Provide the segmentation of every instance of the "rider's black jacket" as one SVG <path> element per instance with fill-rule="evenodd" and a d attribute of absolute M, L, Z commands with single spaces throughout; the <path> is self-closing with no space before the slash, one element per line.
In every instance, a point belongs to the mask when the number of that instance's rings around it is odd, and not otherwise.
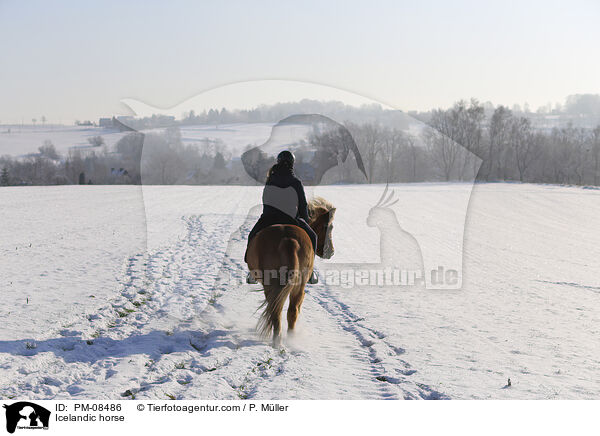
<path fill-rule="evenodd" d="M 276 207 L 269 205 L 263 203 L 263 213 L 248 235 L 248 242 L 258 233 L 263 229 L 269 226 L 277 224 L 289 224 L 296 225 L 304 229 L 310 238 L 314 249 L 316 250 L 317 244 L 317 236 L 308 223 L 308 211 L 307 202 L 303 186 L 300 180 L 295 176 L 291 170 L 282 169 L 272 173 L 268 178 L 266 185 L 272 185 L 281 188 L 285 188 L 292 187 L 297 195 L 298 200 L 296 217 L 290 216 L 283 211 Z"/>
<path fill-rule="evenodd" d="M 301 218 L 308 222 L 308 211 L 307 202 L 302 182 L 289 170 L 281 170 L 272 173 L 268 179 L 265 185 L 271 185 L 282 188 L 292 187 L 296 192 L 298 199 L 298 207 L 297 218 Z M 273 213 L 275 208 L 268 205 L 263 205 L 263 213 Z"/>

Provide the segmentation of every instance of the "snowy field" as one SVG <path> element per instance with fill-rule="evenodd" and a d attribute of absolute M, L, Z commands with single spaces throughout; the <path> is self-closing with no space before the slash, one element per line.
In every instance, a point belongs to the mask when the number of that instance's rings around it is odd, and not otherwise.
<path fill-rule="evenodd" d="M 464 229 L 463 284 L 461 290 L 441 290 L 335 286 L 323 283 L 308 286 L 295 337 L 284 337 L 284 346 L 276 350 L 256 336 L 254 329 L 262 296 L 257 285 L 234 285 L 223 276 L 242 274 L 245 237 L 253 222 L 245 217 L 260 200 L 260 187 L 168 187 L 100 186 L 24 187 L 0 188 L 0 236 L 2 300 L 0 307 L 0 398 L 36 399 L 141 398 L 169 399 L 588 399 L 600 396 L 600 324 L 599 233 L 600 191 L 583 188 L 490 183 L 473 187 Z M 333 236 L 336 252 L 332 260 L 372 262 L 380 241 L 376 229 L 363 224 L 381 193 L 382 186 L 321 186 L 313 192 L 330 200 L 338 207 Z M 395 215 L 415 235 L 424 235 L 464 216 L 465 186 L 457 184 L 396 185 Z M 435 233 L 424 250 L 454 251 L 443 232 Z M 328 265 L 320 259 L 316 266 L 323 271 Z"/>
<path fill-rule="evenodd" d="M 6 155 L 18 157 L 37 152 L 39 147 L 43 145 L 45 140 L 51 140 L 59 154 L 66 154 L 71 150 L 83 150 L 91 148 L 88 139 L 101 135 L 109 149 L 128 133 L 106 128 L 78 126 L 16 126 L 0 126 L 0 156 Z M 182 142 L 187 145 L 196 145 L 208 138 L 210 141 L 221 140 L 234 155 L 240 155 L 247 145 L 260 145 L 268 139 L 271 132 L 272 123 L 239 123 L 235 124 L 184 126 L 180 127 Z M 150 129 L 143 132 L 160 132 L 165 129 Z"/>

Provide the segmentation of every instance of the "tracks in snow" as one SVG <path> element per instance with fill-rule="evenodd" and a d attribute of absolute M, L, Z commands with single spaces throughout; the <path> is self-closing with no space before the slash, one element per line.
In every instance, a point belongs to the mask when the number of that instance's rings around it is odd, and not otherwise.
<path fill-rule="evenodd" d="M 365 319 L 354 314 L 349 306 L 335 297 L 331 289 L 321 284 L 316 286 L 311 286 L 307 293 L 335 320 L 340 328 L 352 335 L 364 350 L 367 357 L 359 355 L 364 364 L 368 366 L 374 380 L 382 384 L 381 393 L 382 398 L 427 399 L 450 399 L 445 394 L 434 389 L 427 385 L 415 381 L 413 375 L 418 372 L 406 361 L 399 357 L 406 352 L 403 348 L 396 346 L 388 341 L 384 333 L 365 324 Z"/>
<path fill-rule="evenodd" d="M 187 227 L 187 235 L 173 244 L 148 254 L 132 256 L 125 262 L 121 292 L 111 303 L 96 313 L 90 313 L 79 323 L 66 326 L 59 331 L 59 337 L 27 345 L 24 340 L 1 346 L 3 351 L 10 351 L 18 369 L 13 386 L 1 388 L 4 395 L 34 398 L 192 398 L 215 399 L 249 398 L 408 398 L 444 399 L 445 395 L 413 380 L 417 371 L 401 357 L 404 351 L 387 340 L 385 334 L 371 327 L 323 285 L 309 286 L 301 317 L 310 318 L 301 328 L 300 340 L 289 338 L 287 347 L 277 350 L 257 339 L 254 330 L 257 316 L 250 316 L 263 299 L 263 292 L 249 292 L 250 287 L 239 284 L 247 267 L 241 262 L 249 223 L 231 233 L 234 222 L 234 214 L 183 217 Z M 305 340 L 313 336 L 319 340 Z"/>

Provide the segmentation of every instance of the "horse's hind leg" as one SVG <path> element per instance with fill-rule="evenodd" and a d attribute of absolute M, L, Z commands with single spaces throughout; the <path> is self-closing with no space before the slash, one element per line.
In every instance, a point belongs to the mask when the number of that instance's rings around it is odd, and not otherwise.
<path fill-rule="evenodd" d="M 281 291 L 280 287 L 264 285 L 265 298 L 267 301 L 266 316 L 268 320 L 267 325 L 272 329 L 273 339 L 272 345 L 277 348 L 281 343 L 281 308 L 276 308 L 276 300 L 278 295 Z M 271 333 L 270 331 L 265 331 L 264 334 Z"/>
<path fill-rule="evenodd" d="M 296 294 L 291 294 L 289 304 L 287 315 L 288 325 L 288 332 L 292 332 L 295 326 L 305 294 L 303 288 Z"/>
<path fill-rule="evenodd" d="M 279 347 L 281 344 L 281 318 L 280 313 L 277 318 L 273 320 L 273 343 L 272 343 L 274 347 Z"/>

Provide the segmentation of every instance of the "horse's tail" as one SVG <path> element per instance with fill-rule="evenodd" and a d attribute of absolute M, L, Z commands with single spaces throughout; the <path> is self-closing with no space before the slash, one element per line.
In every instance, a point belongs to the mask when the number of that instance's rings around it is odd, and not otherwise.
<path fill-rule="evenodd" d="M 287 267 L 287 271 L 283 271 L 287 276 L 286 282 L 283 288 L 271 287 L 272 291 L 267 293 L 265 302 L 262 306 L 266 306 L 260 318 L 258 325 L 258 330 L 262 337 L 269 337 L 274 328 L 280 329 L 281 319 L 281 313 L 288 297 L 293 291 L 302 286 L 302 275 L 298 255 L 300 245 L 297 240 L 290 238 L 285 238 L 280 241 L 278 249 L 283 261 L 281 265 Z M 274 331 L 276 337 L 280 331 Z M 279 277 L 280 283 L 283 278 Z"/>

